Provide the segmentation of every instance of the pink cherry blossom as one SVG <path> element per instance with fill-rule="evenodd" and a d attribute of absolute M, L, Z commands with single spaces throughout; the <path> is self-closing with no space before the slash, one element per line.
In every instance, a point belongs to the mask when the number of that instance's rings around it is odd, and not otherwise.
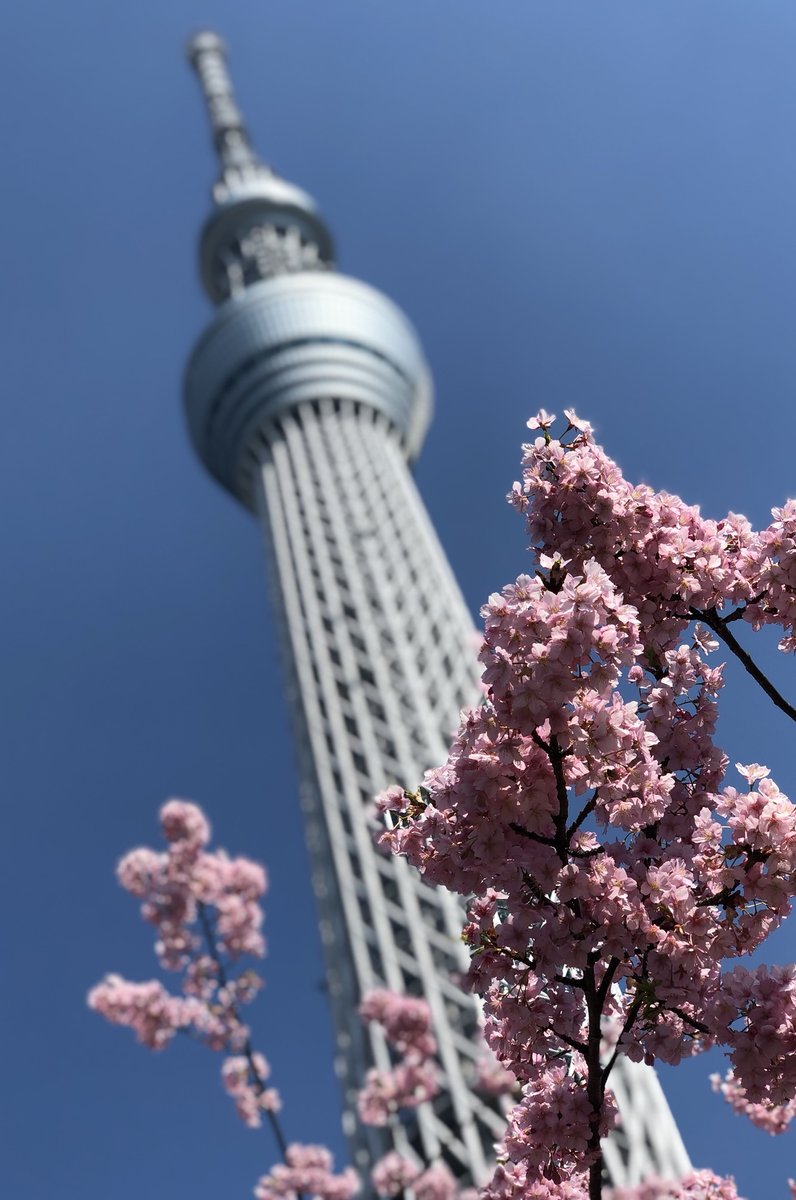
<path fill-rule="evenodd" d="M 443 1163 L 432 1165 L 416 1178 L 412 1186 L 416 1200 L 455 1200 L 458 1190 L 455 1178 Z"/>
<path fill-rule="evenodd" d="M 257 1200 L 296 1200 L 300 1194 L 310 1200 L 351 1200 L 359 1186 L 359 1178 L 351 1168 L 337 1175 L 332 1172 L 332 1155 L 325 1147 L 293 1144 L 286 1149 L 286 1161 L 273 1167 L 269 1175 L 262 1177 L 255 1188 L 254 1194 Z"/>
<path fill-rule="evenodd" d="M 155 1050 L 163 1049 L 177 1032 L 190 1026 L 192 1011 L 188 1002 L 169 993 L 158 980 L 137 983 L 131 982 L 111 973 L 88 993 L 88 1006 L 112 1023 L 131 1028 L 141 1043 Z"/>
<path fill-rule="evenodd" d="M 231 1056 L 224 1060 L 221 1071 L 223 1084 L 227 1092 L 234 1100 L 238 1114 L 246 1125 L 251 1128 L 258 1128 L 262 1123 L 262 1112 L 278 1112 L 281 1107 L 281 1100 L 278 1092 L 272 1088 L 267 1088 L 263 1085 L 271 1072 L 266 1059 L 260 1054 L 254 1051 L 250 1056 L 244 1055 Z"/>
<path fill-rule="evenodd" d="M 240 1017 L 240 1008 L 254 999 L 263 983 L 252 967 L 239 967 L 239 960 L 247 955 L 262 956 L 265 948 L 261 930 L 263 916 L 260 901 L 268 883 L 262 866 L 244 858 L 230 858 L 223 850 L 209 851 L 210 824 L 199 806 L 183 800 L 169 800 L 162 808 L 159 817 L 168 848 L 160 852 L 144 847 L 129 852 L 118 864 L 117 876 L 121 885 L 141 902 L 141 913 L 157 932 L 155 948 L 164 969 L 182 974 L 180 995 L 172 994 L 157 980 L 136 984 L 112 974 L 89 993 L 89 1006 L 113 1023 L 131 1027 L 140 1041 L 154 1049 L 164 1048 L 177 1032 L 189 1034 L 213 1050 L 230 1053 L 222 1077 L 245 1123 L 257 1125 L 261 1111 L 276 1111 L 279 1096 L 263 1085 L 267 1069 L 258 1080 L 255 1073 L 245 1085 L 229 1064 L 245 1061 L 238 1057 L 248 1043 L 248 1030 Z"/>
<path fill-rule="evenodd" d="M 796 1115 L 796 1098 L 780 1105 L 756 1103 L 749 1100 L 745 1090 L 735 1079 L 733 1072 L 729 1071 L 724 1078 L 717 1074 L 710 1075 L 710 1081 L 713 1089 L 721 1094 L 738 1114 L 747 1117 L 753 1124 L 774 1135 L 784 1132 L 789 1126 Z"/>
<path fill-rule="evenodd" d="M 391 1069 L 370 1068 L 358 1097 L 358 1108 L 361 1119 L 368 1125 L 386 1125 L 399 1110 L 415 1107 L 433 1098 L 439 1090 L 438 1070 L 434 1061 L 436 1040 L 431 1032 L 431 1016 L 428 1004 L 422 999 L 404 996 L 385 989 L 375 989 L 365 994 L 360 1004 L 359 1014 L 363 1021 L 380 1026 L 397 1060 Z"/>
<path fill-rule="evenodd" d="M 386 1197 L 393 1197 L 403 1192 L 405 1188 L 410 1187 L 421 1172 L 415 1164 L 395 1151 L 391 1151 L 381 1158 L 374 1166 L 371 1172 L 371 1179 L 374 1187 L 379 1196 Z"/>
<path fill-rule="evenodd" d="M 485 1056 L 476 1063 L 476 1075 L 474 1083 L 475 1089 L 488 1095 L 499 1096 L 514 1096 L 518 1090 L 518 1082 L 516 1076 L 502 1065 L 492 1056 Z"/>
<path fill-rule="evenodd" d="M 734 1180 L 730 1177 L 719 1177 L 710 1171 L 700 1170 L 691 1173 L 682 1180 L 672 1181 L 653 1178 L 636 1187 L 608 1190 L 606 1200 L 743 1200 L 736 1191 Z"/>
<path fill-rule="evenodd" d="M 187 801 L 172 798 L 163 805 L 160 812 L 160 820 L 164 835 L 169 843 L 173 845 L 182 843 L 198 849 L 208 844 L 211 836 L 210 824 L 199 806 Z"/>
<path fill-rule="evenodd" d="M 527 427 L 532 430 L 539 428 L 546 429 L 550 427 L 555 422 L 555 414 L 549 414 L 542 408 L 536 415 L 527 421 Z"/>

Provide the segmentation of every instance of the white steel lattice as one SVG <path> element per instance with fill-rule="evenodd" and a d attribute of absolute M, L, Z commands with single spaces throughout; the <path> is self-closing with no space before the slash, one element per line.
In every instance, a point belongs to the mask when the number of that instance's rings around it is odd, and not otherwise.
<path fill-rule="evenodd" d="M 201 278 L 219 311 L 195 347 L 186 375 L 185 400 L 191 439 L 209 471 L 260 518 L 270 555 L 300 767 L 301 790 L 337 1040 L 337 1067 L 344 1089 L 344 1123 L 356 1164 L 365 1168 L 390 1146 L 426 1162 L 443 1159 L 462 1183 L 484 1180 L 503 1116 L 471 1086 L 481 1049 L 476 1001 L 460 992 L 451 979 L 467 962 L 461 941 L 462 909 L 452 895 L 426 887 L 405 861 L 384 856 L 375 849 L 368 816 L 374 795 L 392 782 L 415 786 L 428 766 L 442 762 L 461 707 L 479 701 L 473 624 L 406 465 L 418 451 L 430 414 L 430 379 L 417 337 L 399 310 L 373 288 L 334 272 L 331 238 L 309 195 L 275 176 L 254 154 L 229 82 L 222 43 L 215 33 L 201 33 L 188 49 L 205 95 L 222 170 L 200 244 Z M 389 1052 L 379 1033 L 365 1030 L 354 1014 L 363 991 L 380 985 L 428 999 L 444 1076 L 440 1095 L 386 1131 L 362 1127 L 355 1118 L 356 1094 L 370 1065 L 389 1066 Z M 606 1145 L 606 1170 L 613 1184 L 633 1184 L 653 1173 L 674 1177 L 689 1169 L 686 1153 L 653 1071 L 621 1061 L 614 1078 L 624 1129 Z"/>
<path fill-rule="evenodd" d="M 442 759 L 460 708 L 478 695 L 472 623 L 407 470 L 399 441 L 383 417 L 351 402 L 323 400 L 292 410 L 262 439 L 261 512 L 272 552 L 282 615 L 292 655 L 294 718 L 302 755 L 303 796 L 340 1053 L 337 1061 L 350 1111 L 346 1127 L 360 1154 L 384 1150 L 385 1133 L 358 1129 L 353 1117 L 356 1092 L 370 1063 L 389 1064 L 381 1038 L 361 1031 L 352 1017 L 362 992 L 377 985 L 426 997 L 431 1006 L 445 1080 L 444 1093 L 432 1104 L 422 1106 L 409 1128 L 395 1130 L 395 1141 L 405 1151 L 411 1143 L 424 1158 L 443 1156 L 459 1177 L 482 1178 L 503 1120 L 490 1104 L 471 1089 L 478 1049 L 476 1008 L 450 978 L 467 960 L 460 942 L 461 910 L 449 894 L 426 887 L 406 863 L 377 853 L 366 817 L 375 793 L 389 782 L 417 783 L 425 767 Z"/>
<path fill-rule="evenodd" d="M 606 1174 L 614 1186 L 632 1186 L 656 1174 L 668 1179 L 680 1177 L 690 1171 L 690 1163 L 678 1129 L 655 1072 L 647 1066 L 620 1057 L 611 1076 L 611 1086 L 614 1091 L 621 1117 L 621 1126 L 603 1145 Z"/>

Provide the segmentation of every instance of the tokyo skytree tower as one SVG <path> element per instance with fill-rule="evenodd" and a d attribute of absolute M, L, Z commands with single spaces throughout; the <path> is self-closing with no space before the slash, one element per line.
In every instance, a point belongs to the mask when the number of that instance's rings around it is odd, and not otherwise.
<path fill-rule="evenodd" d="M 428 888 L 404 861 L 377 852 L 366 817 L 374 795 L 392 781 L 414 786 L 426 767 L 443 762 L 460 709 L 480 698 L 472 621 L 407 467 L 419 452 L 431 416 L 432 384 L 417 334 L 398 308 L 379 291 L 334 270 L 332 239 L 310 196 L 279 177 L 254 154 L 228 78 L 223 41 L 207 31 L 192 39 L 188 52 L 207 103 L 220 173 L 200 242 L 201 281 L 218 311 L 193 350 L 185 377 L 185 402 L 191 438 L 204 466 L 260 521 L 270 561 L 300 770 L 300 784 L 336 1037 L 336 1065 L 344 1096 L 344 1127 L 356 1167 L 364 1168 L 391 1147 L 426 1162 L 443 1160 L 462 1183 L 483 1182 L 504 1121 L 494 1102 L 474 1090 L 475 1065 L 481 1054 L 476 1003 L 449 980 L 465 964 L 460 903 L 446 892 Z M 361 993 L 378 986 L 427 997 L 438 1041 L 443 1085 L 440 1094 L 388 1130 L 363 1127 L 356 1119 L 356 1094 L 370 1065 L 391 1065 L 381 1034 L 364 1029 L 355 1014 Z M 624 1131 L 605 1148 L 608 1171 L 614 1184 L 633 1183 L 654 1172 L 673 1177 L 689 1169 L 685 1150 L 653 1072 L 630 1064 L 615 1074 Z"/>

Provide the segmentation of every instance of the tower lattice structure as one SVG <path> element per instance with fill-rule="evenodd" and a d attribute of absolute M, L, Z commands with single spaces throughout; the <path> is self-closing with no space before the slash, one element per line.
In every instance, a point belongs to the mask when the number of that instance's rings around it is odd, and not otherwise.
<path fill-rule="evenodd" d="M 480 699 L 473 623 L 408 469 L 421 446 L 431 413 L 432 383 L 417 335 L 400 310 L 380 292 L 334 270 L 332 239 L 310 196 L 279 177 L 254 154 L 227 75 L 224 45 L 215 33 L 202 33 L 190 41 L 189 54 L 207 103 L 220 173 L 200 242 L 201 281 L 218 311 L 194 348 L 186 373 L 185 401 L 191 440 L 210 473 L 259 518 L 270 560 L 300 772 L 300 787 L 336 1037 L 336 1064 L 344 1096 L 344 1126 L 355 1165 L 364 1168 L 391 1147 L 425 1162 L 444 1160 L 461 1182 L 482 1182 L 505 1121 L 495 1104 L 473 1087 L 481 1047 L 477 1005 L 451 981 L 464 964 L 461 906 L 447 891 L 426 887 L 405 861 L 378 853 L 367 819 L 374 795 L 392 782 L 414 785 L 428 766 L 443 762 L 460 709 Z M 364 1127 L 356 1119 L 356 1094 L 370 1065 L 390 1066 L 389 1052 L 379 1032 L 364 1028 L 355 1015 L 361 994 L 379 985 L 428 999 L 438 1042 L 443 1084 L 441 1094 L 386 1130 Z M 634 1183 L 653 1172 L 677 1176 L 689 1167 L 685 1150 L 653 1072 L 630 1063 L 615 1080 L 625 1130 L 606 1147 L 607 1168 L 615 1184 Z"/>

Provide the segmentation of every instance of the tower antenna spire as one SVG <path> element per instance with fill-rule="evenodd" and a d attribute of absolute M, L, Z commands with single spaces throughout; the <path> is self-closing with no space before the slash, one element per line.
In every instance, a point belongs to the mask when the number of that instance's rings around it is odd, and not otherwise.
<path fill-rule="evenodd" d="M 198 77 L 209 115 L 214 145 L 220 161 L 222 177 L 227 180 L 232 176 L 244 177 L 253 174 L 271 174 L 270 169 L 258 158 L 251 145 L 242 114 L 236 102 L 232 85 L 227 68 L 227 50 L 223 39 L 213 31 L 201 31 L 190 39 L 187 48 L 187 56 Z"/>
<path fill-rule="evenodd" d="M 220 174 L 212 188 L 213 210 L 203 228 L 200 243 L 200 269 L 205 288 L 214 303 L 221 303 L 258 282 L 284 274 L 306 271 L 322 271 L 333 267 L 334 251 L 331 237 L 312 198 L 304 190 L 282 178 L 254 152 L 227 70 L 227 48 L 219 34 L 205 30 L 192 37 L 186 46 L 188 61 L 198 77 L 210 120 L 213 141 L 220 164 Z"/>

